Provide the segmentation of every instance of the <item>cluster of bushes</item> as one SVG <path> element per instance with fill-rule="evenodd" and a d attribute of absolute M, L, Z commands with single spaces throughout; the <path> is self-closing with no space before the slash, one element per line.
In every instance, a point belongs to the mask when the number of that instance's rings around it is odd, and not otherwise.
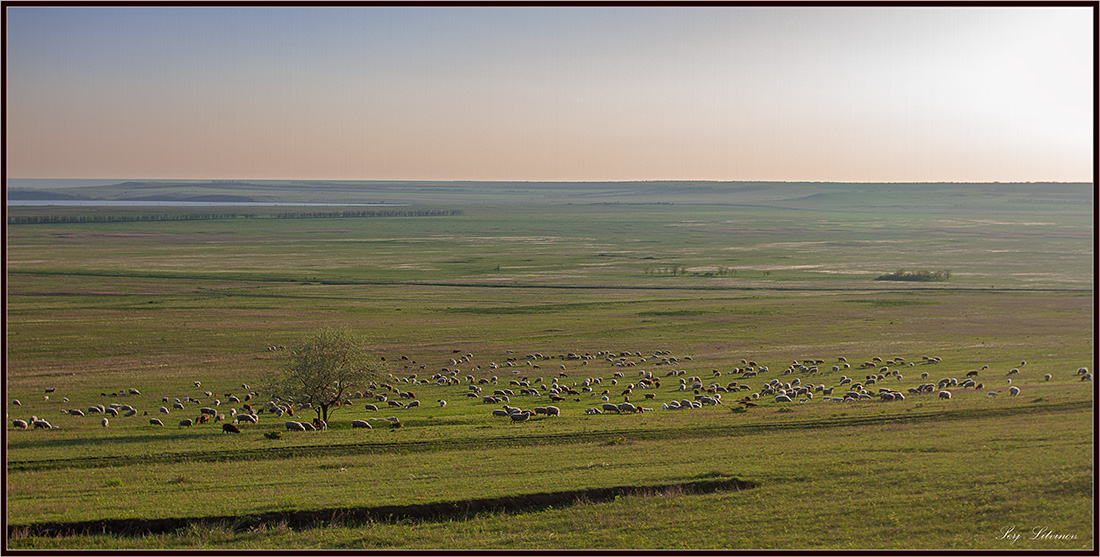
<path fill-rule="evenodd" d="M 205 213 L 155 214 L 75 215 L 43 215 L 9 216 L 7 220 L 8 225 L 23 224 L 92 223 L 104 223 L 166 221 L 215 220 L 249 218 L 303 219 L 314 218 L 363 218 L 396 217 L 449 216 L 462 214 L 461 210 L 429 209 L 418 209 L 414 210 L 376 210 L 321 212 L 290 212 L 267 214 Z"/>
<path fill-rule="evenodd" d="M 935 271 L 922 270 L 914 272 L 909 272 L 899 269 L 898 271 L 880 276 L 874 279 L 878 281 L 904 281 L 927 282 L 936 282 L 947 281 L 951 274 L 949 270 Z"/>

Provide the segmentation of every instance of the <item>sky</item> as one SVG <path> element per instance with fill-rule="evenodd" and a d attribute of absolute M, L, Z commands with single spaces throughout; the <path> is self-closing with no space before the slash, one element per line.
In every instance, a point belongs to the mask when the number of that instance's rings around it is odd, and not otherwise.
<path fill-rule="evenodd" d="M 901 182 L 1064 181 L 1091 182 L 1093 165 L 1093 13 L 1091 7 L 328 7 L 90 7 L 6 6 L 6 177 L 32 178 L 601 181 L 664 180 Z"/>

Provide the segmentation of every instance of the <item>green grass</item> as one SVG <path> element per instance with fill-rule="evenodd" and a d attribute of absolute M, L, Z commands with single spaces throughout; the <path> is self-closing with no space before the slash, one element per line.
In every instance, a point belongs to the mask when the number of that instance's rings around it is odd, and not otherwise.
<path fill-rule="evenodd" d="M 242 516 L 262 512 L 436 502 L 607 486 L 671 483 L 731 475 L 760 484 L 748 492 L 635 497 L 438 522 L 334 524 L 321 528 L 198 526 L 173 534 L 40 538 L 13 532 L 8 549 L 300 548 L 433 549 L 1092 549 L 1093 383 L 1078 381 L 1077 367 L 1093 367 L 1092 217 L 1074 204 L 1019 204 L 1035 195 L 1055 196 L 1014 185 L 908 191 L 901 188 L 689 185 L 601 186 L 587 200 L 601 203 L 617 195 L 670 205 L 579 204 L 584 188 L 561 186 L 535 202 L 528 185 L 462 185 L 448 197 L 442 185 L 422 184 L 404 194 L 463 210 L 461 215 L 425 218 L 178 221 L 8 226 L 6 410 L 9 418 L 44 417 L 61 429 L 7 432 L 8 524 L 138 517 Z M 464 396 L 466 385 L 416 385 L 422 409 L 365 411 L 362 400 L 335 413 L 329 431 L 264 438 L 286 420 L 265 414 L 238 437 L 209 426 L 177 429 L 179 419 L 197 416 L 200 403 L 162 416 L 162 397 L 211 399 L 258 390 L 282 363 L 283 350 L 320 326 L 349 326 L 368 337 L 396 379 L 458 368 L 457 376 L 499 377 L 497 389 L 522 378 L 578 382 L 599 376 L 613 398 L 644 369 L 663 379 L 648 413 L 629 416 L 583 414 L 600 399 L 587 392 L 559 403 L 564 416 L 514 425 L 488 415 L 492 406 Z M 896 403 L 773 403 L 734 413 L 732 392 L 723 405 L 682 412 L 661 411 L 660 403 L 685 398 L 670 370 L 724 385 L 735 380 L 757 389 L 771 378 L 837 385 L 842 375 L 863 379 L 859 364 L 876 356 L 915 363 L 877 385 L 901 389 L 980 369 L 981 391 L 954 389 L 951 401 L 921 394 Z M 61 410 L 130 402 L 140 413 L 102 428 L 97 418 L 62 415 Z M 882 283 L 871 279 L 899 268 L 952 269 L 947 283 Z M 405 427 L 350 430 L 351 419 L 400 415 Z M 633 352 L 633 367 L 615 367 L 604 358 L 565 361 L 560 355 Z M 792 360 L 825 360 L 815 375 L 782 373 Z M 770 367 L 756 378 L 740 378 L 744 358 Z M 1025 539 L 1039 526 L 1077 539 Z M 1006 373 L 1014 367 L 1021 396 L 1009 397 Z M 529 408 L 549 401 L 516 395 L 511 404 Z M 1009 526 L 1026 535 L 1013 544 L 997 537 Z M 400 192 L 375 184 L 370 194 L 393 200 Z M 646 271 L 672 265 L 688 269 L 675 277 Z M 324 194 L 353 196 L 357 190 L 347 183 Z M 671 365 L 651 356 L 665 349 L 679 360 Z M 142 412 L 166 420 L 164 428 L 151 427 Z M 451 358 L 468 352 L 473 362 L 452 365 Z M 943 364 L 923 364 L 924 355 L 942 357 Z M 141 396 L 111 396 L 134 386 Z M 840 355 L 853 367 L 834 372 Z M 535 352 L 552 358 L 527 363 Z"/>

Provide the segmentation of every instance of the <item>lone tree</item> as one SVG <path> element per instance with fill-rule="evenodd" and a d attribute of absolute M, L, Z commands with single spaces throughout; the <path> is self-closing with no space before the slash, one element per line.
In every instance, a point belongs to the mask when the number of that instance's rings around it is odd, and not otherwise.
<path fill-rule="evenodd" d="M 321 419 L 327 422 L 330 411 L 335 409 L 347 394 L 367 387 L 371 381 L 381 374 L 381 365 L 368 361 L 368 355 L 362 340 L 348 329 L 322 328 L 300 345 L 292 348 L 285 363 L 282 375 L 277 378 L 273 391 L 296 401 L 310 403 Z"/>

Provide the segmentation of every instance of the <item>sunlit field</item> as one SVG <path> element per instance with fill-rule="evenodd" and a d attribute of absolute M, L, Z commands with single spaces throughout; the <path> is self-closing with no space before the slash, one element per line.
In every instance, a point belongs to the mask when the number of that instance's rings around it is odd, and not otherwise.
<path fill-rule="evenodd" d="M 383 202 L 447 213 L 419 216 L 273 218 L 290 207 L 133 208 L 9 207 L 8 217 L 59 215 L 64 222 L 7 226 L 6 514 L 9 549 L 298 548 L 381 549 L 1093 549 L 1094 297 L 1092 185 L 996 185 L 660 184 L 539 185 L 339 184 L 314 191 L 275 182 L 216 189 L 262 201 Z M 258 409 L 271 397 L 263 389 L 293 346 L 320 327 L 346 327 L 366 337 L 386 374 L 377 381 L 416 395 L 417 409 L 379 403 L 380 386 L 334 411 L 327 431 L 287 432 L 284 417 L 265 413 L 235 436 L 212 424 L 178 427 L 205 407 L 240 410 L 247 394 Z M 355 509 L 424 505 L 510 497 L 527 502 L 510 508 L 429 518 L 355 519 Z M 507 389 L 512 407 L 559 407 L 561 416 L 536 415 L 521 424 L 495 415 L 481 396 Z M 80 215 L 207 215 L 190 220 L 71 222 Z M 874 281 L 897 270 L 951 272 L 946 282 Z M 185 527 L 126 531 L 121 520 L 190 519 Z M 786 403 L 760 392 L 770 383 L 809 389 Z M 107 428 L 90 406 L 131 405 L 136 416 L 110 416 Z M 729 478 L 746 487 L 699 494 L 689 485 Z M 210 194 L 212 186 L 190 184 L 158 189 L 182 198 Z M 142 192 L 135 186 L 81 189 L 112 200 Z M 673 411 L 669 404 L 717 394 L 721 403 Z M 600 498 L 595 489 L 685 485 Z M 541 505 L 533 496 L 587 490 L 591 495 Z M 301 511 L 331 511 L 329 519 L 301 525 L 290 518 Z M 585 413 L 627 400 L 650 411 Z M 13 420 L 46 419 L 54 429 L 13 429 Z M 547 392 L 554 383 L 576 392 L 551 402 Z M 856 382 L 867 398 L 840 402 Z M 76 526 L 102 520 L 110 526 L 91 533 Z M 904 400 L 882 401 L 881 389 L 903 392 Z M 369 420 L 374 429 L 351 429 L 351 420 Z M 61 534 L 36 531 L 48 523 Z"/>

